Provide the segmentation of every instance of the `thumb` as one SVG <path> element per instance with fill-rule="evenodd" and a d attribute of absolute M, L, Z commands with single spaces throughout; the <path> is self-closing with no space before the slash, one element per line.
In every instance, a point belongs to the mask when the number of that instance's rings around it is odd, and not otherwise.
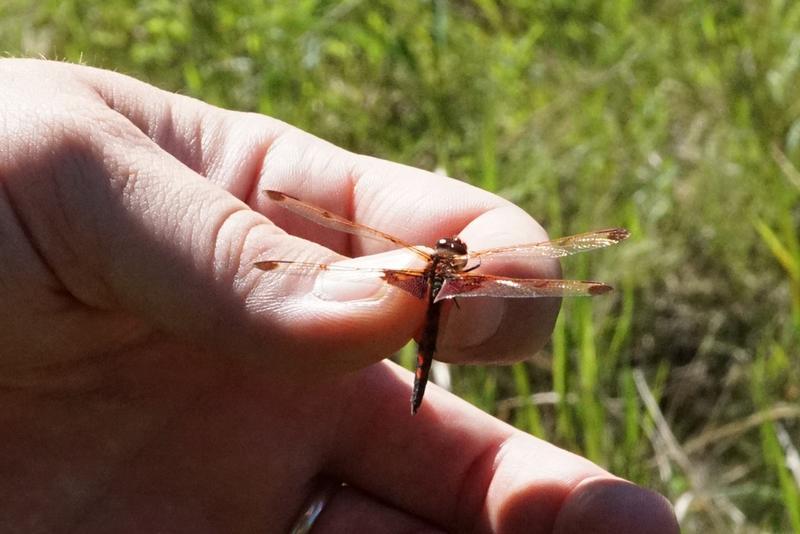
<path fill-rule="evenodd" d="M 385 357 L 409 339 L 417 325 L 413 318 L 422 316 L 416 299 L 390 287 L 352 297 L 338 290 L 320 295 L 313 272 L 298 276 L 282 276 L 256 268 L 255 263 L 266 258 L 328 264 L 343 259 L 325 247 L 286 234 L 262 214 L 178 161 L 123 117 L 106 109 L 90 111 L 96 119 L 74 125 L 70 138 L 51 142 L 26 170 L 15 200 L 28 224 L 31 237 L 44 260 L 71 296 L 92 309 L 133 316 L 151 336 L 153 332 L 226 355 L 249 357 L 274 367 L 278 372 L 327 373 L 362 367 Z"/>
<path fill-rule="evenodd" d="M 307 265 L 328 265 L 344 258 L 317 244 L 291 236 L 237 198 L 188 169 L 143 136 L 141 147 L 118 154 L 120 168 L 138 167 L 135 178 L 124 181 L 121 192 L 105 207 L 117 230 L 104 233 L 109 243 L 108 284 L 118 296 L 120 303 L 161 330 L 227 354 L 248 356 L 285 371 L 326 373 L 362 367 L 384 358 L 410 338 L 417 325 L 409 315 L 422 304 L 375 279 L 353 279 L 354 272 L 320 271 L 314 268 L 275 272 L 255 268 L 258 261 L 279 259 L 285 262 L 303 262 Z M 394 266 L 402 266 L 409 258 L 395 257 Z M 109 179 L 111 187 L 120 183 L 118 175 Z M 358 264 L 370 263 L 371 257 L 356 259 Z"/>

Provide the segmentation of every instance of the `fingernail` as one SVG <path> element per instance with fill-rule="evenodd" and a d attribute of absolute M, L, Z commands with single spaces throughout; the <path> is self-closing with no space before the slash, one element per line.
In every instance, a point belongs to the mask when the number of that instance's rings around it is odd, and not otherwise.
<path fill-rule="evenodd" d="M 332 264 L 318 275 L 312 293 L 320 300 L 342 302 L 369 300 L 378 300 L 383 297 L 390 286 L 385 283 L 382 268 L 394 269 L 421 268 L 421 262 L 417 260 L 414 254 L 403 250 L 396 250 L 390 252 L 341 261 Z"/>

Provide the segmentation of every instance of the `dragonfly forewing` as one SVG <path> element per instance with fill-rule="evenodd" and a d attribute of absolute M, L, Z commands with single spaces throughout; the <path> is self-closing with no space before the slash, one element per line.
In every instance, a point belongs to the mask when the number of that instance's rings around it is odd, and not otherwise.
<path fill-rule="evenodd" d="M 354 235 L 391 243 L 401 248 L 405 247 L 413 251 L 427 261 L 431 259 L 431 255 L 421 248 L 406 242 L 396 237 L 373 228 L 357 223 L 324 209 L 306 203 L 287 194 L 267 189 L 266 193 L 268 197 L 290 211 L 322 226 Z"/>
<path fill-rule="evenodd" d="M 505 257 L 552 258 L 560 258 L 583 252 L 604 248 L 618 243 L 630 236 L 629 232 L 621 228 L 609 228 L 565 237 L 543 242 L 518 245 L 481 250 L 469 254 L 470 259 L 482 262 Z"/>

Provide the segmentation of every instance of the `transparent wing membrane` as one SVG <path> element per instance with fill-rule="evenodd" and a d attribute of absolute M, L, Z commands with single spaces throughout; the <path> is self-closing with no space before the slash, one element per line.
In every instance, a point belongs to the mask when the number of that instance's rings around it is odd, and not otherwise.
<path fill-rule="evenodd" d="M 551 279 L 527 279 L 500 277 L 487 275 L 465 274 L 460 276 L 447 279 L 436 297 L 436 301 L 458 297 L 493 297 L 516 298 L 557 297 L 586 296 L 593 296 L 602 294 L 612 290 L 610 286 L 599 282 L 589 281 Z"/>
<path fill-rule="evenodd" d="M 326 264 L 285 260 L 265 260 L 256 262 L 255 266 L 260 270 L 299 275 L 314 275 L 324 272 L 341 273 L 346 276 L 347 282 L 371 282 L 377 279 L 382 280 L 409 293 L 418 298 L 424 298 L 427 293 L 428 285 L 424 271 L 412 269 L 390 269 L 367 267 L 346 266 L 333 264 Z"/>
<path fill-rule="evenodd" d="M 401 248 L 408 248 L 425 259 L 430 261 L 430 254 L 419 248 L 391 235 L 362 224 L 356 223 L 324 209 L 308 204 L 286 194 L 275 191 L 267 190 L 266 193 L 270 199 L 281 204 L 286 209 L 322 226 L 354 235 L 391 243 Z"/>
<path fill-rule="evenodd" d="M 627 238 L 630 234 L 627 230 L 620 228 L 612 228 L 574 235 L 544 242 L 518 245 L 481 250 L 469 254 L 470 258 L 482 261 L 502 257 L 559 258 L 582 252 L 603 248 L 613 245 Z"/>

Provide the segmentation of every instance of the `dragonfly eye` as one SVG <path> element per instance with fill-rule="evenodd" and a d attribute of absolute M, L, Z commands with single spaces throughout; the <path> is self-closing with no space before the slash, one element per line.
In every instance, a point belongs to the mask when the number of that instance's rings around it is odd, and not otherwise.
<path fill-rule="evenodd" d="M 463 255 L 467 253 L 467 246 L 463 241 L 456 237 L 452 238 L 443 238 L 438 240 L 436 246 L 438 252 L 455 255 Z"/>

